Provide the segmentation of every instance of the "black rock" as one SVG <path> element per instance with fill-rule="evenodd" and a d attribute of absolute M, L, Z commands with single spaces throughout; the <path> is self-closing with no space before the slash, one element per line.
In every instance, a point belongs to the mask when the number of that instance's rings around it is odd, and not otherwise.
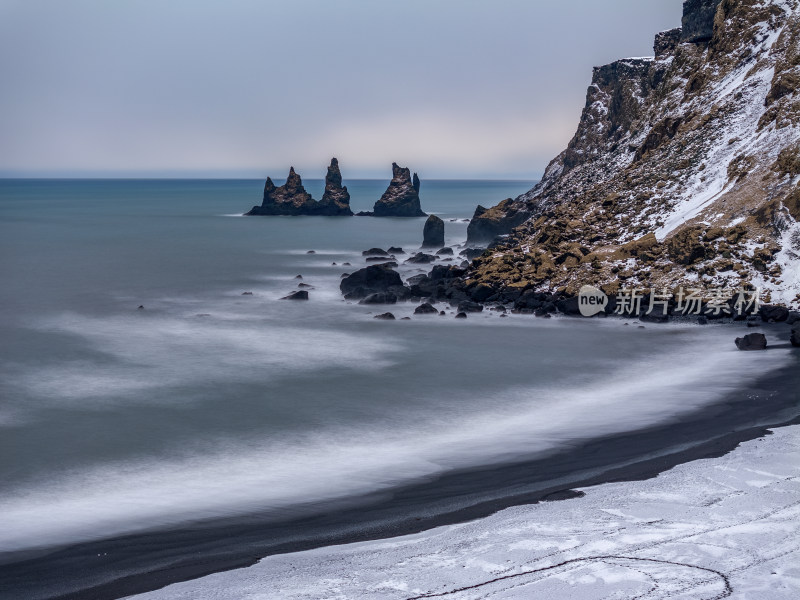
<path fill-rule="evenodd" d="M 707 325 L 709 321 L 708 320 L 705 316 L 699 316 L 697 320 L 697 323 L 700 325 Z"/>
<path fill-rule="evenodd" d="M 332 157 L 330 166 L 328 168 L 325 183 L 325 191 L 317 207 L 317 214 L 325 216 L 352 216 L 352 211 L 350 207 L 350 196 L 346 186 L 342 187 L 342 178 L 337 159 Z"/>
<path fill-rule="evenodd" d="M 302 281 L 303 277 L 303 276 L 299 274 L 295 276 L 295 279 L 301 279 Z"/>
<path fill-rule="evenodd" d="M 436 215 L 430 215 L 425 223 L 423 231 L 423 239 L 422 248 L 441 248 L 444 244 L 444 221 Z"/>
<path fill-rule="evenodd" d="M 245 291 L 244 293 L 243 291 L 241 295 L 245 295 L 252 296 L 253 294 L 253 292 L 249 291 Z"/>
<path fill-rule="evenodd" d="M 375 319 L 386 320 L 394 320 L 396 319 L 394 315 L 390 312 L 386 312 L 386 313 L 379 314 L 374 316 Z"/>
<path fill-rule="evenodd" d="M 308 254 L 316 254 L 316 251 L 312 250 L 309 250 L 305 253 Z"/>
<path fill-rule="evenodd" d="M 759 310 L 759 314 L 764 322 L 784 322 L 789 318 L 790 312 L 787 308 L 781 306 L 769 305 L 762 305 Z"/>
<path fill-rule="evenodd" d="M 137 310 L 144 310 L 144 306 L 143 305 L 139 305 L 137 308 Z"/>
<path fill-rule="evenodd" d="M 392 260 L 388 260 L 384 258 L 385 259 L 380 259 L 372 260 L 368 259 L 367 262 L 373 262 L 374 264 L 388 268 L 394 268 L 398 267 L 398 263 Z"/>
<path fill-rule="evenodd" d="M 309 295 L 308 291 L 304 290 L 298 290 L 280 299 L 283 300 L 309 300 Z"/>
<path fill-rule="evenodd" d="M 464 312 L 458 312 L 455 317 L 457 319 L 465 319 L 467 318 L 467 314 Z"/>
<path fill-rule="evenodd" d="M 452 256 L 454 253 L 452 248 L 446 247 L 442 248 L 435 253 L 438 255 L 443 255 Z"/>
<path fill-rule="evenodd" d="M 479 205 L 476 210 L 468 226 L 467 235 L 467 244 L 473 245 L 489 243 L 498 236 L 510 233 L 512 229 L 526 221 L 532 215 L 523 202 L 518 203 L 509 198 L 488 209 Z"/>
<path fill-rule="evenodd" d="M 396 304 L 398 299 L 396 295 L 392 293 L 388 292 L 377 292 L 379 293 L 374 293 L 361 300 L 360 300 L 359 304 Z"/>
<path fill-rule="evenodd" d="M 307 288 L 312 288 L 314 287 L 310 285 L 302 282 L 298 284 L 299 289 L 300 288 L 304 288 L 309 289 Z"/>
<path fill-rule="evenodd" d="M 722 0 L 685 0 L 683 6 L 683 10 L 681 34 L 681 41 L 697 43 L 707 41 L 711 39 L 713 34 L 714 21 L 718 5 Z"/>
<path fill-rule="evenodd" d="M 795 328 L 791 330 L 790 341 L 792 345 L 796 347 L 800 347 L 800 328 Z"/>
<path fill-rule="evenodd" d="M 301 177 L 291 168 L 285 184 L 279 187 L 275 186 L 269 176 L 265 183 L 262 202 L 261 206 L 254 206 L 246 215 L 270 216 L 275 215 L 301 216 L 308 215 L 339 216 L 351 216 L 352 212 L 349 206 L 350 198 L 346 188 L 341 186 L 342 181 L 337 159 L 333 158 L 326 177 L 326 186 L 322 201 L 318 202 L 303 188 Z"/>
<path fill-rule="evenodd" d="M 472 299 L 476 302 L 485 302 L 488 298 L 494 294 L 494 289 L 490 286 L 485 283 L 480 283 L 469 290 L 469 294 Z"/>
<path fill-rule="evenodd" d="M 367 257 L 365 262 L 376 262 L 385 261 L 389 258 L 394 258 L 389 256 L 384 255 L 382 256 L 369 256 Z"/>
<path fill-rule="evenodd" d="M 765 335 L 760 333 L 746 334 L 743 338 L 736 338 L 735 343 L 738 349 L 743 351 L 758 350 L 765 350 L 767 346 L 767 341 Z"/>
<path fill-rule="evenodd" d="M 423 303 L 414 309 L 414 314 L 437 314 L 439 311 L 433 306 L 429 303 Z"/>
<path fill-rule="evenodd" d="M 389 255 L 390 253 L 380 248 L 372 248 L 368 250 L 362 251 L 362 256 L 382 256 L 384 257 Z"/>
<path fill-rule="evenodd" d="M 571 297 L 569 298 L 563 299 L 556 302 L 556 306 L 560 312 L 566 315 L 575 316 L 581 315 L 579 307 L 579 301 L 578 297 Z"/>
<path fill-rule="evenodd" d="M 404 261 L 405 263 L 420 264 L 428 264 L 436 260 L 436 257 L 432 255 L 423 253 L 417 253 Z"/>
<path fill-rule="evenodd" d="M 412 181 L 409 169 L 400 167 L 394 162 L 392 168 L 393 177 L 387 189 L 382 196 L 375 204 L 371 216 L 380 217 L 390 216 L 395 217 L 417 217 L 428 216 L 422 210 L 418 190 L 419 186 L 418 181 L 416 187 Z"/>
<path fill-rule="evenodd" d="M 467 260 L 471 260 L 480 256 L 484 254 L 486 248 L 469 247 L 471 248 L 466 248 L 459 253 L 460 255 L 465 256 Z"/>
<path fill-rule="evenodd" d="M 340 289 L 347 299 L 358 299 L 363 298 L 373 293 L 389 291 L 389 288 L 393 286 L 403 287 L 402 280 L 399 274 L 391 269 L 378 265 L 370 265 L 353 273 L 343 279 L 340 283 Z"/>
<path fill-rule="evenodd" d="M 790 311 L 790 312 L 786 321 L 786 323 L 790 325 L 794 325 L 796 323 L 800 322 L 800 312 L 794 311 Z"/>
<path fill-rule="evenodd" d="M 461 301 L 457 306 L 457 311 L 460 313 L 477 313 L 483 311 L 483 306 L 475 302 L 469 301 Z"/>
<path fill-rule="evenodd" d="M 395 247 L 393 246 L 388 248 L 388 253 L 393 254 L 405 254 L 404 250 L 400 247 Z"/>

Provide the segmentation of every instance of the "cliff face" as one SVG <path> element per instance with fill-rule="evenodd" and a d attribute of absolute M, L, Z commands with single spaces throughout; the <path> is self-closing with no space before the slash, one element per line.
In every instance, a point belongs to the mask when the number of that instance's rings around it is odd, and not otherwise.
<path fill-rule="evenodd" d="M 474 263 L 467 274 L 467 285 L 483 283 L 508 296 L 529 289 L 575 293 L 584 284 L 594 284 L 613 294 L 622 286 L 650 288 L 700 287 L 733 289 L 749 283 L 762 288 L 766 300 L 797 306 L 800 301 L 800 30 L 800 0 L 686 0 L 681 28 L 656 35 L 653 59 L 625 59 L 595 69 L 576 134 L 566 149 L 549 164 L 541 182 L 526 194 L 484 212 L 496 222 L 510 223 L 498 233 L 509 233 L 513 215 L 527 214 L 531 216 Z M 479 228 L 484 215 L 477 215 L 470 227 Z"/>

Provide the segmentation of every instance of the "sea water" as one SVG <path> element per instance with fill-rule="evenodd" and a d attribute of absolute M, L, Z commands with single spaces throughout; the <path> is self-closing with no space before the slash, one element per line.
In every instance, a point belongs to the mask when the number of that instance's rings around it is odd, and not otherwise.
<path fill-rule="evenodd" d="M 342 274 L 365 266 L 362 249 L 399 246 L 410 252 L 420 248 L 424 219 L 239 216 L 260 201 L 261 181 L 158 180 L 24 181 L 0 182 L 0 555 L 168 527 L 202 519 L 260 513 L 278 519 L 325 508 L 336 499 L 353 498 L 480 465 L 499 464 L 554 452 L 579 442 L 683 418 L 790 360 L 789 349 L 766 353 L 737 353 L 726 330 L 686 325 L 639 328 L 615 320 L 539 319 L 522 314 L 503 318 L 488 311 L 457 321 L 450 306 L 438 305 L 446 315 L 413 315 L 414 303 L 377 308 L 344 301 L 337 287 Z M 490 205 L 528 190 L 530 182 L 468 181 L 422 181 L 422 208 L 445 219 L 447 244 L 456 247 L 455 264 L 476 204 Z M 348 181 L 354 211 L 369 209 L 385 187 L 386 181 Z M 281 300 L 302 282 L 311 286 L 307 303 Z M 425 270 L 418 265 L 400 265 L 404 278 Z M 375 313 L 393 311 L 398 321 L 375 321 Z M 308 190 L 320 198 L 323 181 L 309 181 Z"/>

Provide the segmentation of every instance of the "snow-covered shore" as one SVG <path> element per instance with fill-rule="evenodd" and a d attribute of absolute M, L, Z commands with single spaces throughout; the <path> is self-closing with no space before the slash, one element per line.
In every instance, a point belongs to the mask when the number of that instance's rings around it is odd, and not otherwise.
<path fill-rule="evenodd" d="M 248 568 L 224 572 L 136 596 L 136 600 L 220 599 L 401 599 L 431 597 L 454 599 L 641 598 L 682 598 L 694 600 L 731 597 L 744 599 L 773 600 L 800 597 L 800 425 L 775 429 L 772 435 L 746 442 L 728 455 L 682 464 L 650 480 L 606 484 L 584 489 L 585 497 L 509 508 L 484 519 L 387 540 L 349 544 L 269 557 Z"/>

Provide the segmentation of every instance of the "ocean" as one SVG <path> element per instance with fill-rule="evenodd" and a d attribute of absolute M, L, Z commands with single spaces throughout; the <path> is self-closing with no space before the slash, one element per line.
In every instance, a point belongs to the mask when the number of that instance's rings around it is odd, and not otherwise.
<path fill-rule="evenodd" d="M 0 596 L 45 598 L 143 573 L 164 559 L 163 548 L 129 555 L 126 563 L 79 561 L 118 541 L 203 530 L 203 551 L 231 537 L 215 523 L 282 524 L 269 543 L 321 535 L 291 524 L 325 515 L 327 525 L 341 525 L 336 514 L 349 512 L 349 527 L 413 489 L 415 498 L 393 511 L 394 519 L 431 517 L 629 463 L 637 457 L 682 449 L 716 432 L 702 423 L 720 423 L 725 431 L 778 422 L 797 415 L 797 400 L 758 383 L 793 363 L 792 350 L 779 344 L 768 353 L 738 353 L 728 327 L 679 324 L 638 326 L 614 319 L 543 319 L 485 311 L 460 321 L 444 303 L 445 315 L 413 315 L 414 303 L 379 308 L 344 301 L 337 287 L 342 274 L 364 266 L 363 249 L 400 245 L 407 253 L 420 248 L 424 219 L 238 216 L 260 201 L 263 182 L 254 180 L 0 180 Z M 459 251 L 476 204 L 488 206 L 528 190 L 532 181 L 422 181 L 422 207 L 445 220 L 447 244 Z M 691 435 L 660 436 L 651 446 L 610 455 L 602 464 L 579 452 L 597 442 L 682 423 L 695 425 Z M 347 181 L 354 211 L 370 209 L 385 187 L 386 181 Z M 539 464 L 536 475 L 493 480 L 509 465 Z M 302 282 L 310 287 L 308 302 L 281 301 Z M 461 484 L 457 493 L 440 483 L 452 476 L 493 485 Z M 169 562 L 189 555 L 188 549 L 170 537 Z M 305 186 L 316 198 L 322 197 L 322 180 L 308 180 Z M 404 278 L 423 271 L 424 265 L 400 265 Z M 374 320 L 375 313 L 392 310 L 398 321 Z M 255 557 L 264 548 L 248 539 L 248 551 Z M 574 457 L 563 464 L 552 458 L 569 454 Z"/>

